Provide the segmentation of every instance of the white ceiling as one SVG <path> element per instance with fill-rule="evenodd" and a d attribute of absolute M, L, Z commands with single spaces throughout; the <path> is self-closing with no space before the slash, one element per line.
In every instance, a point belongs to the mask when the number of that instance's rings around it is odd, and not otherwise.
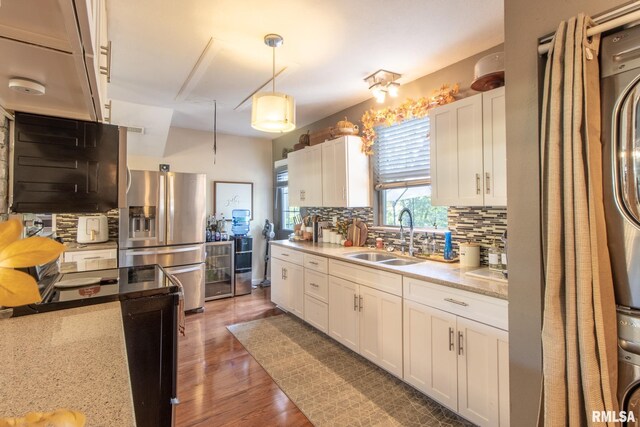
<path fill-rule="evenodd" d="M 381 67 L 402 74 L 401 84 L 408 82 L 503 42 L 503 0 L 369 0 L 365 1 L 343 0 L 312 1 L 308 0 L 188 0 L 108 0 L 109 36 L 113 44 L 112 79 L 108 89 L 109 97 L 131 108 L 162 107 L 164 120 L 171 120 L 171 126 L 212 131 L 212 99 L 218 103 L 218 131 L 229 134 L 268 137 L 275 136 L 253 130 L 250 126 L 250 100 L 234 111 L 236 106 L 271 77 L 271 50 L 262 41 L 266 33 L 278 33 L 284 37 L 284 45 L 276 50 L 276 68 L 286 70 L 276 80 L 276 90 L 295 96 L 297 104 L 297 125 L 301 127 L 370 98 L 364 78 Z M 127 124 L 148 127 L 154 123 L 144 123 L 146 114 L 140 114 L 135 118 L 144 122 Z"/>

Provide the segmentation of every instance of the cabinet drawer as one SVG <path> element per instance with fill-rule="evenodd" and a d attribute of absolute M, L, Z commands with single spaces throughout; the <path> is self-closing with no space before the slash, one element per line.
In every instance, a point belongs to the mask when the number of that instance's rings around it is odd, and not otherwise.
<path fill-rule="evenodd" d="M 303 253 L 295 250 L 276 245 L 271 245 L 271 253 L 273 257 L 294 263 L 294 264 L 303 265 Z"/>
<path fill-rule="evenodd" d="M 341 278 L 395 295 L 402 296 L 402 275 L 391 273 L 385 271 L 364 267 L 357 264 L 333 260 L 329 261 L 329 274 Z"/>
<path fill-rule="evenodd" d="M 320 301 L 309 295 L 305 295 L 304 308 L 304 320 L 308 323 L 324 333 L 328 333 L 328 304 Z"/>
<path fill-rule="evenodd" d="M 304 253 L 304 267 L 308 269 L 314 270 L 318 272 L 326 274 L 328 271 L 328 263 L 326 258 L 319 256 Z"/>
<path fill-rule="evenodd" d="M 84 251 L 64 252 L 64 262 L 73 262 L 94 260 L 101 259 L 117 259 L 117 249 L 104 249 L 102 250 L 90 250 Z"/>
<path fill-rule="evenodd" d="M 314 297 L 324 302 L 328 302 L 328 275 L 321 273 L 305 268 L 304 277 L 304 287 L 305 293 Z"/>
<path fill-rule="evenodd" d="M 423 304 L 504 330 L 508 330 L 508 302 L 503 300 L 424 281 L 406 277 L 403 279 L 404 295 L 405 299 Z"/>

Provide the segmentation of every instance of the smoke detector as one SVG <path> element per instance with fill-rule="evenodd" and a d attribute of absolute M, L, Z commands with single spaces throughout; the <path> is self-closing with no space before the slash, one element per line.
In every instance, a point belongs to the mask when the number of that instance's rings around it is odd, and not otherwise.
<path fill-rule="evenodd" d="M 9 88 L 24 94 L 35 95 L 45 95 L 45 86 L 38 82 L 33 80 L 22 78 L 13 78 L 9 80 Z"/>

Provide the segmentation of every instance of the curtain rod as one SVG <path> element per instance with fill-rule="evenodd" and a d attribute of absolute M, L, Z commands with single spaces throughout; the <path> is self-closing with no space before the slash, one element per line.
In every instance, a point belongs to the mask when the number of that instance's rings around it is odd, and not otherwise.
<path fill-rule="evenodd" d="M 635 21 L 640 20 L 640 10 L 636 10 L 616 18 L 595 26 L 587 29 L 587 36 L 590 37 L 595 35 L 600 34 L 611 29 L 631 23 Z M 541 55 L 547 54 L 551 46 L 551 42 L 546 42 L 538 46 L 538 53 Z"/>

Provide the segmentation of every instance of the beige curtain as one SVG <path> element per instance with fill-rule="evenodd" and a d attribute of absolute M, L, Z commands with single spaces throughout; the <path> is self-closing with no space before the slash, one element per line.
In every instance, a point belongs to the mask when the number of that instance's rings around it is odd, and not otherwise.
<path fill-rule="evenodd" d="M 542 121 L 541 125 L 543 225 L 543 250 L 545 285 L 542 339 L 543 349 L 543 413 L 545 426 L 592 426 L 592 411 L 617 411 L 616 386 L 617 381 L 616 324 L 612 277 L 608 253 L 602 196 L 599 75 L 598 60 L 599 37 L 586 38 L 586 28 L 592 25 L 590 18 L 580 15 L 560 24 L 548 54 L 544 84 Z"/>

